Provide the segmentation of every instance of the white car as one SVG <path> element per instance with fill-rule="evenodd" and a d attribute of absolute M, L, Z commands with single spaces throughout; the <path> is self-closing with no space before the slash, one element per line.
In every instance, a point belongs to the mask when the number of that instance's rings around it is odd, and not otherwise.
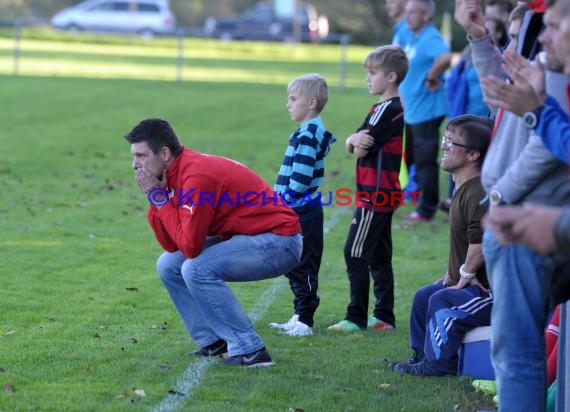
<path fill-rule="evenodd" d="M 56 14 L 51 21 L 52 26 L 58 29 L 73 31 L 90 31 L 136 33 L 150 37 L 156 34 L 173 34 L 175 27 L 175 18 L 169 7 L 168 0 L 87 0 L 73 7 L 67 8 Z"/>

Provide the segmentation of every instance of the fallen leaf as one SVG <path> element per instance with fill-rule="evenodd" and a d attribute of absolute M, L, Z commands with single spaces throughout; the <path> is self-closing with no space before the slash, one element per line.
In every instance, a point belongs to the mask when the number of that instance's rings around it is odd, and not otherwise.
<path fill-rule="evenodd" d="M 128 389 L 123 389 L 120 394 L 119 394 L 114 398 L 119 399 L 125 399 L 128 395 Z"/>
<path fill-rule="evenodd" d="M 134 393 L 137 395 L 141 397 L 145 397 L 146 395 L 145 391 L 142 389 L 136 389 L 135 388 Z"/>
<path fill-rule="evenodd" d="M 386 389 L 390 387 L 390 384 L 388 383 L 382 383 L 378 385 L 378 388 L 381 389 Z"/>

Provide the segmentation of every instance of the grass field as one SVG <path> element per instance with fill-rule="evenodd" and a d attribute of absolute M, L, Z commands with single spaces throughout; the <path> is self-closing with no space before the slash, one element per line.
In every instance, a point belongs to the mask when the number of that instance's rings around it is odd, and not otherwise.
<path fill-rule="evenodd" d="M 274 181 L 290 131 L 296 127 L 285 111 L 285 83 L 299 74 L 318 71 L 328 77 L 331 87 L 331 100 L 323 115 L 327 125 L 339 138 L 328 159 L 324 191 L 353 186 L 354 160 L 344 153 L 343 139 L 357 127 L 374 99 L 365 93 L 361 61 L 368 49 L 352 47 L 348 55 L 346 89 L 339 90 L 339 48 L 188 41 L 193 64 L 185 68 L 184 82 L 174 82 L 173 41 L 147 43 L 58 38 L 46 42 L 31 34 L 22 44 L 21 76 L 11 76 L 11 39 L 0 38 L 0 87 L 3 103 L 0 133 L 0 263 L 0 411 L 117 411 L 146 410 L 223 411 L 471 411 L 493 405 L 489 400 L 475 393 L 468 378 L 423 379 L 398 376 L 383 364 L 382 358 L 404 358 L 409 356 L 407 323 L 411 297 L 417 288 L 443 274 L 447 259 L 447 224 L 444 214 L 426 225 L 403 225 L 401 210 L 393 223 L 397 329 L 394 333 L 366 332 L 347 335 L 331 334 L 325 327 L 343 318 L 349 293 L 341 250 L 352 212 L 350 208 L 326 207 L 325 253 L 320 278 L 321 305 L 317 312 L 314 336 L 299 339 L 280 336 L 266 326 L 269 321 L 286 321 L 292 314 L 292 295 L 284 278 L 231 286 L 250 315 L 278 366 L 259 370 L 229 368 L 186 356 L 193 346 L 153 268 L 160 251 L 145 220 L 146 200 L 134 182 L 128 145 L 121 137 L 144 117 L 164 117 L 170 121 L 185 144 L 200 151 L 232 157 L 257 170 L 269 183 Z"/>

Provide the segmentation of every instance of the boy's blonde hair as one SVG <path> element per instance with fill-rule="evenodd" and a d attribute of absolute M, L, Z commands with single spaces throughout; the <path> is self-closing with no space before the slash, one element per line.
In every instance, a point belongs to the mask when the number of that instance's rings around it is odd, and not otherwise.
<path fill-rule="evenodd" d="M 309 98 L 316 97 L 317 101 L 316 111 L 320 113 L 324 108 L 328 100 L 328 87 L 325 78 L 316 73 L 299 76 L 290 82 L 287 88 L 288 92 L 296 91 L 302 96 Z"/>
<path fill-rule="evenodd" d="M 408 71 L 409 66 L 409 62 L 405 53 L 401 46 L 397 45 L 384 45 L 386 46 L 381 46 L 368 54 L 364 62 L 364 67 L 368 70 L 382 70 L 387 74 L 393 71 L 397 76 L 396 85 L 398 86 L 404 79 Z"/>

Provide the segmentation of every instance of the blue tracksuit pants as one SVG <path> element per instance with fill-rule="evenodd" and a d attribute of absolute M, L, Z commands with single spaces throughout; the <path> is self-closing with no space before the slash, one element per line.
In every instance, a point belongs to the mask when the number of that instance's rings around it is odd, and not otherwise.
<path fill-rule="evenodd" d="M 466 333 L 473 328 L 490 325 L 492 302 L 493 297 L 491 293 L 484 292 L 480 287 L 472 285 L 462 289 L 457 289 L 445 287 L 440 284 L 432 284 L 419 289 L 414 296 L 412 306 L 410 320 L 410 344 L 412 349 L 425 353 L 425 358 L 433 369 L 446 374 L 456 374 L 458 365 L 458 351 Z"/>

